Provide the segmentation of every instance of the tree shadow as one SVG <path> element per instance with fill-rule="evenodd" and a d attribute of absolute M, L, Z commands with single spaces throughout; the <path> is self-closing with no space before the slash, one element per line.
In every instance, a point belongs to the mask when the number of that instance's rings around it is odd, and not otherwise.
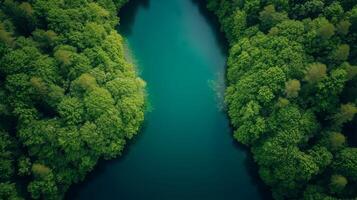
<path fill-rule="evenodd" d="M 258 173 L 259 169 L 258 165 L 254 162 L 253 155 L 247 146 L 245 146 L 235 141 L 233 142 L 237 149 L 239 149 L 241 151 L 245 151 L 247 155 L 244 162 L 245 167 L 248 173 L 252 183 L 256 186 L 259 192 L 261 199 L 268 200 L 273 200 L 272 194 L 270 189 L 269 186 L 266 185 L 260 177 Z"/>
<path fill-rule="evenodd" d="M 150 7 L 150 0 L 130 0 L 129 2 L 122 7 L 119 13 L 120 22 L 118 27 L 117 28 L 118 31 L 124 36 L 130 36 L 132 32 L 132 28 L 135 20 L 136 15 L 137 17 L 137 12 L 140 8 L 147 9 Z"/>
<path fill-rule="evenodd" d="M 245 152 L 247 155 L 245 159 L 244 163 L 246 170 L 249 174 L 252 183 L 257 186 L 259 192 L 262 199 L 273 200 L 271 193 L 270 188 L 266 185 L 264 183 L 261 179 L 258 173 L 259 168 L 254 161 L 253 156 L 250 150 L 250 148 L 238 142 L 232 137 L 232 133 L 234 129 L 230 124 L 230 129 L 229 133 L 232 138 L 232 144 L 237 151 Z M 207 9 L 207 2 L 200 0 L 190 0 L 197 5 L 202 16 L 204 16 L 206 20 L 211 27 L 216 39 L 217 46 L 219 46 L 221 53 L 227 57 L 229 49 L 229 45 L 227 40 L 223 32 L 221 31 L 220 26 L 221 26 L 216 15 Z M 222 110 L 223 111 L 228 122 L 230 121 L 227 112 L 226 108 Z M 224 76 L 226 77 L 227 70 L 227 66 L 225 66 Z M 227 80 L 225 80 L 224 87 L 227 85 Z"/>
<path fill-rule="evenodd" d="M 221 30 L 221 26 L 216 15 L 207 9 L 207 3 L 206 1 L 198 0 L 191 0 L 193 3 L 197 5 L 200 13 L 203 16 L 210 26 L 211 29 L 214 34 L 215 39 L 216 38 L 215 43 L 216 41 L 217 46 L 219 46 L 221 54 L 226 56 L 229 48 L 229 45 L 227 40 L 224 34 Z"/>
<path fill-rule="evenodd" d="M 95 166 L 93 170 L 86 174 L 84 180 L 81 180 L 77 183 L 72 184 L 68 191 L 66 192 L 65 197 L 64 199 L 68 200 L 79 199 L 79 194 L 81 193 L 81 189 L 86 188 L 87 188 L 89 184 L 95 180 L 100 176 L 105 173 L 106 169 L 108 166 L 117 165 L 123 162 L 127 157 L 130 151 L 130 148 L 134 146 L 142 137 L 142 136 L 146 131 L 147 126 L 148 122 L 145 120 L 137 135 L 136 135 L 131 139 L 126 141 L 126 144 L 120 155 L 113 159 L 109 160 L 100 159 Z"/>
<path fill-rule="evenodd" d="M 228 134 L 231 134 L 228 136 L 232 138 L 232 145 L 237 151 L 244 152 L 246 155 L 244 162 L 244 167 L 246 170 L 250 178 L 251 183 L 256 186 L 259 192 L 259 197 L 260 195 L 261 199 L 268 200 L 273 200 L 272 194 L 270 188 L 263 181 L 260 177 L 258 173 L 259 169 L 258 165 L 254 161 L 252 152 L 250 151 L 250 147 L 247 146 L 240 143 L 233 138 L 233 133 L 234 129 L 230 123 L 229 125 L 229 129 Z M 230 122 L 230 120 L 226 110 L 224 110 L 225 117 L 228 122 Z"/>

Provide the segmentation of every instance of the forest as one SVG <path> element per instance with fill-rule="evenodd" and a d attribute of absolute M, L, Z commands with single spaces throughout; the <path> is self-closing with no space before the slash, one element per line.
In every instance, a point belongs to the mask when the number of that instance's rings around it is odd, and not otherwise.
<path fill-rule="evenodd" d="M 227 66 L 227 86 L 225 100 L 236 140 L 249 147 L 258 166 L 261 179 L 271 188 L 274 199 L 295 199 L 318 200 L 349 199 L 357 199 L 357 106 L 357 2 L 352 0 L 208 0 L 208 8 L 218 16 L 222 31 L 224 31 L 230 45 Z"/>
<path fill-rule="evenodd" d="M 119 22 L 117 15 L 120 8 L 128 0 L 0 0 L 0 132 L 0 198 L 5 200 L 36 199 L 62 199 L 69 186 L 82 180 L 88 172 L 92 170 L 100 159 L 111 159 L 121 154 L 127 140 L 136 134 L 144 117 L 145 82 L 139 78 L 134 65 L 127 61 L 124 50 L 123 39 L 114 28 Z"/>
<path fill-rule="evenodd" d="M 322 200 L 357 199 L 357 2 L 353 0 L 207 0 L 208 9 L 216 14 L 229 45 L 229 54 L 227 60 L 225 103 L 236 140 L 250 149 L 261 179 L 271 189 L 273 198 L 277 200 L 289 199 Z M 137 134 L 143 121 L 146 102 L 146 83 L 140 78 L 135 65 L 129 61 L 123 37 L 115 30 L 120 21 L 118 13 L 127 0 L 0 0 L 0 199 L 8 200 L 37 199 L 62 200 L 70 186 L 83 180 L 99 161 L 116 158 L 121 155 L 127 142 Z"/>

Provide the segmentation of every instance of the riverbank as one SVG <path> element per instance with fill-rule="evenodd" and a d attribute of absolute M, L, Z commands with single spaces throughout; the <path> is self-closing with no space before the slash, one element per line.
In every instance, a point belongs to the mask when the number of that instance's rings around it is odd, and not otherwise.
<path fill-rule="evenodd" d="M 147 83 L 150 103 L 153 111 L 147 114 L 143 130 L 120 159 L 103 163 L 90 175 L 88 180 L 71 191 L 69 199 L 97 199 L 101 198 L 148 199 L 233 199 L 239 197 L 243 199 L 265 199 L 266 195 L 261 189 L 261 185 L 256 176 L 254 165 L 245 148 L 240 147 L 233 139 L 227 116 L 221 109 L 222 101 L 218 96 L 224 93 L 226 50 L 224 40 L 212 15 L 206 11 L 202 4 L 192 1 L 185 1 L 177 0 L 161 2 L 157 0 L 150 1 L 131 1 L 122 10 L 119 32 L 124 35 L 139 67 L 143 78 Z"/>

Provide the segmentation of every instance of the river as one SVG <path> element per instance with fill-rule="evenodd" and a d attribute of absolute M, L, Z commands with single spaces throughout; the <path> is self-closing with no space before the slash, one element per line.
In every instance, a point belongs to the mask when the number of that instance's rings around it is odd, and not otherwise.
<path fill-rule="evenodd" d="M 99 163 L 97 168 L 81 183 L 71 188 L 66 199 L 78 199 L 82 200 L 97 199 L 148 200 L 190 200 L 245 199 L 249 200 L 266 199 L 267 192 L 257 177 L 256 168 L 252 161 L 246 148 L 242 147 L 234 141 L 228 119 L 223 109 L 223 99 L 226 53 L 226 45 L 215 19 L 200 2 L 192 0 L 132 0 L 121 10 L 121 24 L 118 30 L 124 37 L 130 50 L 133 61 L 138 67 L 141 76 L 147 83 L 149 105 L 150 111 L 146 115 L 146 119 L 141 131 L 127 146 L 122 156 L 112 161 L 103 161 Z"/>

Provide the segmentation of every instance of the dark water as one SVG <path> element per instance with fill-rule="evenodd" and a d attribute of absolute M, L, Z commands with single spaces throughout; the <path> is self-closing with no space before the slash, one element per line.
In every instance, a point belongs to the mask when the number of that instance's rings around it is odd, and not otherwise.
<path fill-rule="evenodd" d="M 205 9 L 201 2 L 190 0 L 132 0 L 122 9 L 120 31 L 127 41 L 135 62 L 139 68 L 141 75 L 148 85 L 149 100 L 152 110 L 146 116 L 146 121 L 141 132 L 133 141 L 129 143 L 123 156 L 115 160 L 100 163 L 96 170 L 82 183 L 73 187 L 67 195 L 68 199 L 84 199 L 163 200 L 188 200 L 247 199 L 251 200 L 260 199 L 265 199 L 266 193 L 261 187 L 257 176 L 255 167 L 245 149 L 234 142 L 228 120 L 222 108 L 222 98 L 224 87 L 224 78 L 226 54 L 225 43 L 212 16 Z"/>

